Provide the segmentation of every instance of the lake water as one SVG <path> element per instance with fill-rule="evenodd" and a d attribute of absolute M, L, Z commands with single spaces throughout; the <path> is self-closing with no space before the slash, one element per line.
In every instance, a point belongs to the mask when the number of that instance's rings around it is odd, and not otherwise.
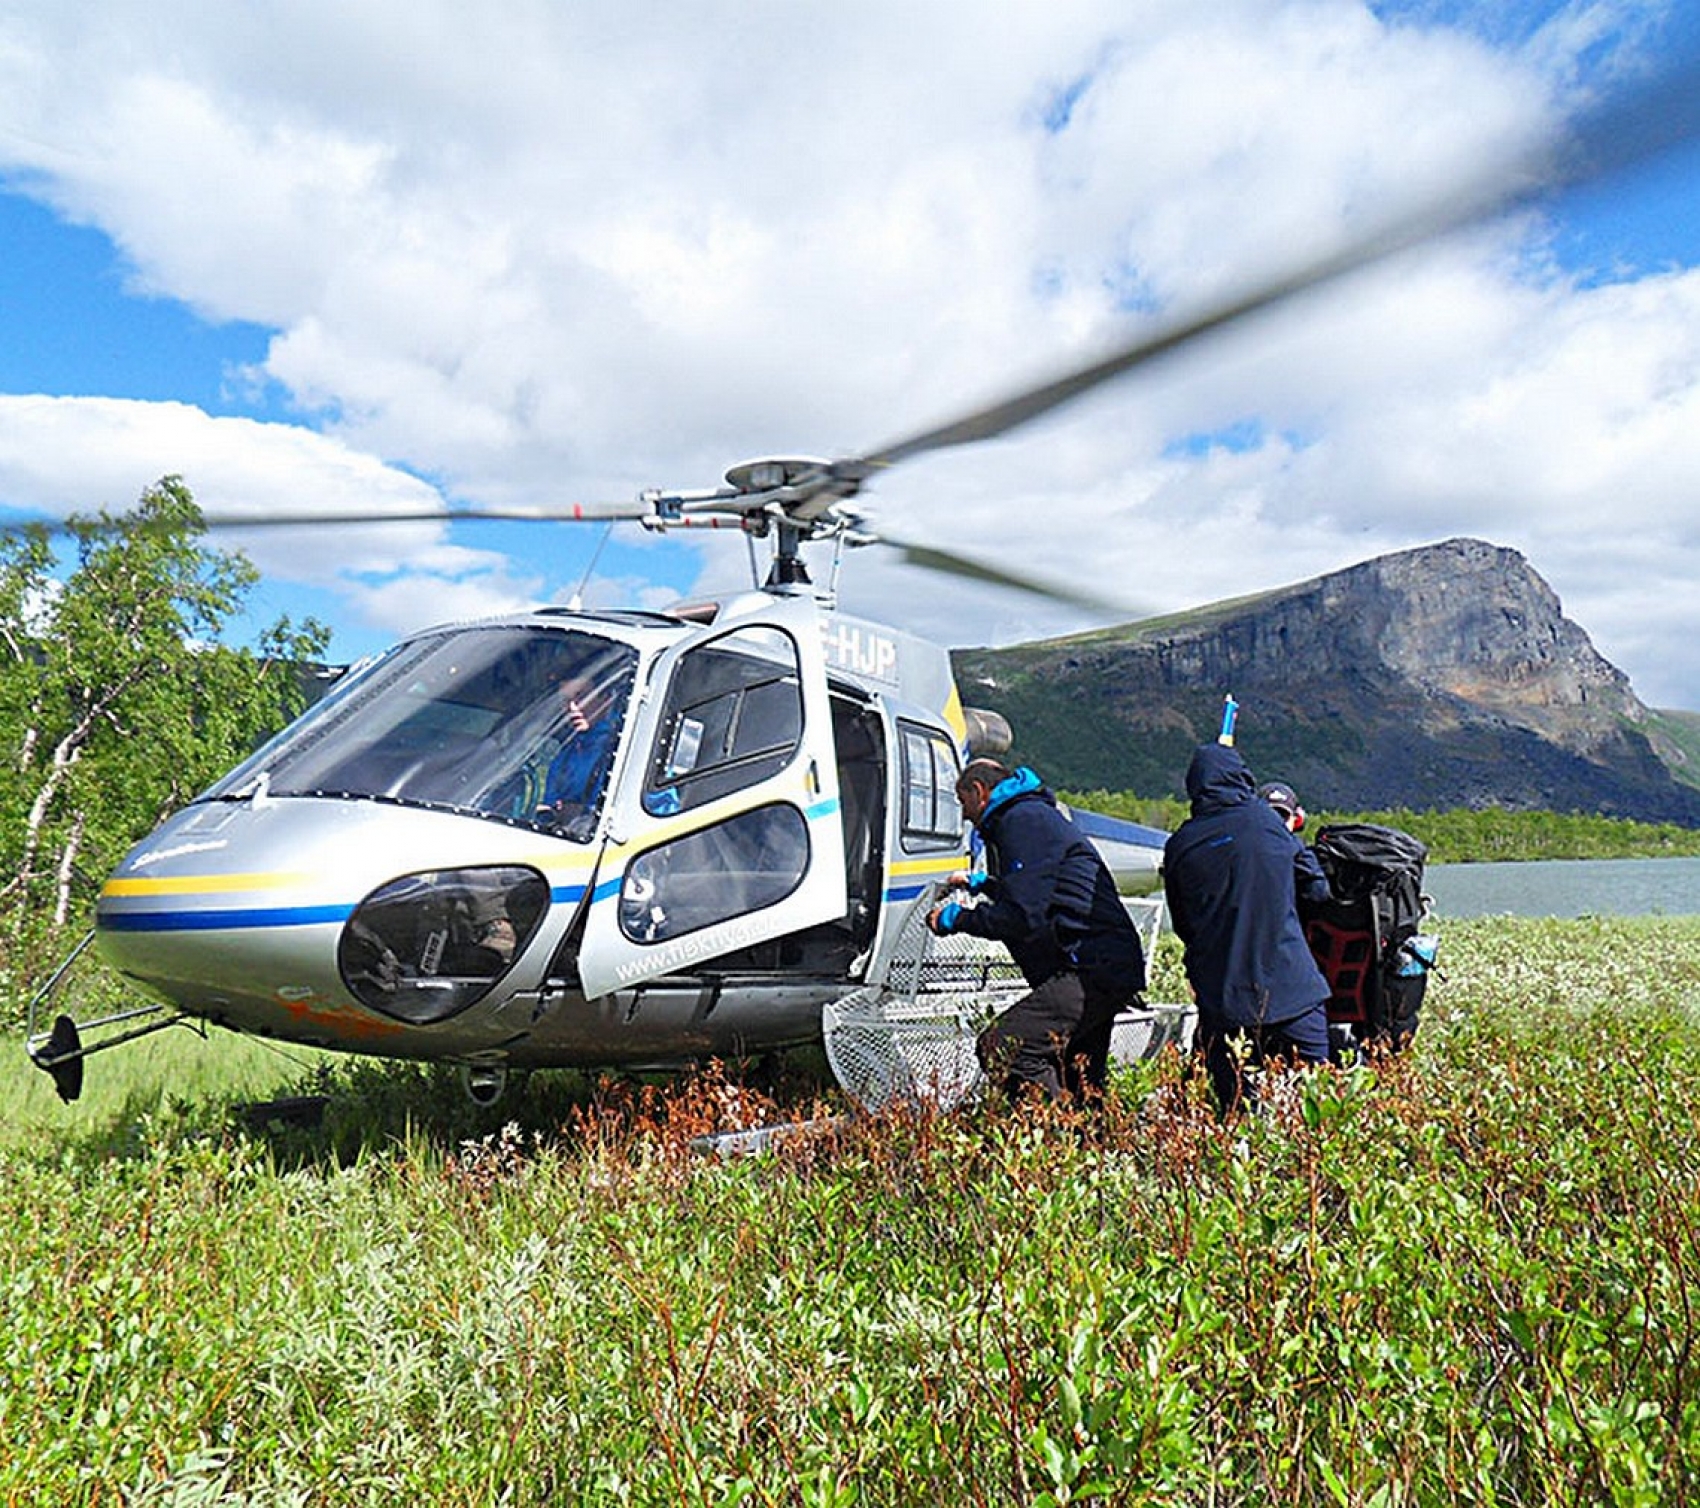
<path fill-rule="evenodd" d="M 1426 868 L 1424 889 L 1433 899 L 1437 918 L 1506 914 L 1524 916 L 1576 917 L 1583 915 L 1700 915 L 1700 858 L 1616 860 L 1563 860 L 1470 864 L 1431 864 Z"/>

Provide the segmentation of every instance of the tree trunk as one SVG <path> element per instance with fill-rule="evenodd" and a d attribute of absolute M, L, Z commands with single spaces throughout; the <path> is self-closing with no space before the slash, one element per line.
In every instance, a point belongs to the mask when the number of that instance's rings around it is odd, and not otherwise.
<path fill-rule="evenodd" d="M 27 896 L 30 882 L 36 872 L 36 863 L 42 840 L 42 834 L 52 802 L 79 758 L 93 720 L 86 718 L 79 726 L 55 745 L 50 768 L 31 806 L 26 823 L 25 838 L 15 883 Z M 80 812 L 75 820 L 80 824 L 82 819 Z"/>
<path fill-rule="evenodd" d="M 57 870 L 54 915 L 54 926 L 61 928 L 68 923 L 72 882 L 85 828 L 86 814 L 79 808 L 74 816 L 61 853 Z"/>

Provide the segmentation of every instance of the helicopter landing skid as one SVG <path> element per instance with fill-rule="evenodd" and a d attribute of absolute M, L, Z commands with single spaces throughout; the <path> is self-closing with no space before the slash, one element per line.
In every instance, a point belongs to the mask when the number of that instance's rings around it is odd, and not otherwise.
<path fill-rule="evenodd" d="M 82 939 L 31 1001 L 25 1047 L 30 1060 L 49 1075 L 62 1102 L 71 1103 L 80 1097 L 85 1061 L 89 1056 L 174 1025 L 185 1024 L 204 1034 L 203 1025 L 183 1012 L 169 1012 L 164 1005 L 152 1004 L 113 1013 L 85 1024 L 62 1012 L 55 1017 L 50 1031 L 38 1031 L 37 1024 L 52 997 L 94 938 L 92 930 Z M 85 1044 L 83 1031 L 100 1032 L 129 1022 L 144 1023 Z"/>

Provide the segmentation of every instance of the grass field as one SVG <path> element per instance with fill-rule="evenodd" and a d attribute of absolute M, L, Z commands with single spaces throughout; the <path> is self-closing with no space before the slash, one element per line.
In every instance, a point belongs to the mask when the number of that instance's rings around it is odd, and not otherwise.
<path fill-rule="evenodd" d="M 171 1033 L 91 1063 L 85 1100 L 65 1108 L 17 1047 L 0 1146 L 0 1502 L 21 1504 L 1064 1503 L 1671 1503 L 1700 1492 L 1700 920 L 1453 923 L 1414 1053 L 1378 1068 L 1292 1081 L 1269 1114 L 1220 1125 L 1175 1057 L 1120 1074 L 1104 1111 L 1087 1122 L 985 1104 L 946 1119 L 847 1120 L 753 1158 L 693 1154 L 691 1136 L 757 1115 L 776 1120 L 838 1115 L 835 1093 L 801 1072 L 775 1103 L 710 1073 L 677 1088 L 539 1075 L 514 1102 L 479 1112 L 444 1072 L 285 1059 L 252 1043 Z M 241 1101 L 311 1089 L 330 1098 L 319 1128 L 251 1127 Z M 1165 940 L 1155 994 L 1178 999 L 1172 940 Z"/>

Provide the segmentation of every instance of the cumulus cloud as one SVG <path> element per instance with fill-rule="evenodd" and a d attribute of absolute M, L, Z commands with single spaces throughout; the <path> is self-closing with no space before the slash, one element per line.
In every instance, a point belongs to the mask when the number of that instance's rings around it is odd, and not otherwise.
<path fill-rule="evenodd" d="M 124 512 L 150 482 L 170 474 L 192 475 L 195 498 L 207 514 L 228 521 L 218 532 L 219 545 L 245 553 L 265 574 L 360 596 L 350 607 L 365 624 L 398 633 L 453 616 L 451 602 L 481 614 L 507 609 L 540 595 L 542 581 L 519 573 L 507 555 L 456 545 L 443 524 L 412 521 L 338 527 L 333 536 L 314 526 L 243 529 L 242 518 L 334 514 L 409 514 L 443 507 L 435 488 L 344 443 L 301 427 L 210 416 L 191 404 L 0 394 L 0 494 L 10 505 L 48 516 Z"/>
<path fill-rule="evenodd" d="M 675 12 L 663 24 L 616 3 L 503 5 L 476 15 L 438 0 L 309 3 L 263 19 L 193 0 L 60 6 L 38 0 L 0 19 L 0 172 L 70 220 L 100 227 L 124 253 L 136 291 L 274 330 L 260 376 L 293 404 L 300 422 L 260 424 L 175 407 L 21 394 L 0 400 L 0 501 L 56 509 L 110 502 L 166 472 L 184 473 L 209 509 L 543 503 L 714 483 L 725 465 L 756 453 L 852 453 L 927 425 L 1339 240 L 1504 149 L 1544 133 L 1582 88 L 1634 63 L 1657 9 L 1554 4 L 1543 27 L 1515 29 L 1496 7 L 1376 6 L 1345 0 L 1066 0 L 1046 7 L 870 4 Z M 1467 532 L 1521 549 L 1650 700 L 1700 707 L 1700 646 L 1679 584 L 1700 574 L 1689 486 L 1700 429 L 1700 276 L 1683 267 L 1566 269 L 1552 222 L 1527 214 L 1376 269 L 1143 372 L 1007 439 L 897 468 L 868 498 L 894 531 L 1068 580 L 1084 573 L 1134 607 L 1164 610 L 1298 580 L 1388 550 Z M 430 524 L 363 529 L 349 545 L 254 535 L 243 543 L 267 572 L 342 592 L 350 614 L 390 627 L 572 593 L 578 561 L 511 560 Z M 845 567 L 844 602 L 968 644 L 1079 628 L 1081 613 L 958 582 L 926 587 L 869 550 Z M 724 538 L 624 559 L 586 594 L 742 583 L 743 548 Z"/>

